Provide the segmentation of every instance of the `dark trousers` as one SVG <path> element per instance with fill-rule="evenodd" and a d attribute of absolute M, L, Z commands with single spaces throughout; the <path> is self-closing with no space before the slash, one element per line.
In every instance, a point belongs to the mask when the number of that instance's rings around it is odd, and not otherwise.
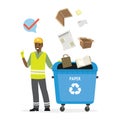
<path fill-rule="evenodd" d="M 46 80 L 45 79 L 39 80 L 35 80 L 33 79 L 31 80 L 32 86 L 33 99 L 34 107 L 39 107 L 39 96 L 38 85 L 39 85 L 42 93 L 44 104 L 45 107 L 49 107 L 50 106 L 49 103 L 49 98 L 47 89 L 46 84 Z"/>

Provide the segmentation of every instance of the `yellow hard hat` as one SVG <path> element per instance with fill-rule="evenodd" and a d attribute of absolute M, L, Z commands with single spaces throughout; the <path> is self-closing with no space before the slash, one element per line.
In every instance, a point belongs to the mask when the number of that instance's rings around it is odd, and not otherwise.
<path fill-rule="evenodd" d="M 38 37 L 34 39 L 34 43 L 43 43 L 43 39 L 39 37 Z"/>

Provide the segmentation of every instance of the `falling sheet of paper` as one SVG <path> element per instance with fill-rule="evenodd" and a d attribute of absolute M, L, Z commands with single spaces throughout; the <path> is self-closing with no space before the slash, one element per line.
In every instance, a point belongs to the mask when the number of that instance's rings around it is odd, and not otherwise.
<path fill-rule="evenodd" d="M 78 15 L 82 14 L 81 10 L 77 9 L 79 10 L 76 10 L 76 14 Z"/>
<path fill-rule="evenodd" d="M 75 47 L 75 45 L 71 34 L 70 31 L 68 31 L 58 36 L 62 45 L 64 50 L 69 49 Z"/>
<path fill-rule="evenodd" d="M 81 27 L 85 25 L 86 23 L 87 25 L 87 20 L 80 20 L 82 21 L 78 21 L 78 25 Z"/>

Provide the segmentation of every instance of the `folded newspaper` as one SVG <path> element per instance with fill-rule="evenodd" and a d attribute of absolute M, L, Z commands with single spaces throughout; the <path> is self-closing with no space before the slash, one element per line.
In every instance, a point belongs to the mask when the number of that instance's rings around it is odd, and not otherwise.
<path fill-rule="evenodd" d="M 90 56 L 84 56 L 86 57 L 76 59 L 76 64 L 78 69 L 79 68 L 84 67 L 92 64 Z"/>
<path fill-rule="evenodd" d="M 72 35 L 70 31 L 68 31 L 58 36 L 62 45 L 64 50 L 69 49 L 75 47 L 75 46 Z"/>

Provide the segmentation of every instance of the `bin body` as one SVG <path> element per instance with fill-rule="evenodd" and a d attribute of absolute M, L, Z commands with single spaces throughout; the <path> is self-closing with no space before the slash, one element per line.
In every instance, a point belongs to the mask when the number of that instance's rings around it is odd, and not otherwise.
<path fill-rule="evenodd" d="M 90 104 L 94 102 L 95 91 L 96 79 L 96 74 L 98 69 L 96 64 L 92 62 L 92 69 L 57 69 L 57 66 L 62 63 L 58 62 L 56 62 L 53 66 L 52 71 L 53 69 L 54 77 L 54 83 L 55 87 L 56 101 L 58 104 Z"/>

